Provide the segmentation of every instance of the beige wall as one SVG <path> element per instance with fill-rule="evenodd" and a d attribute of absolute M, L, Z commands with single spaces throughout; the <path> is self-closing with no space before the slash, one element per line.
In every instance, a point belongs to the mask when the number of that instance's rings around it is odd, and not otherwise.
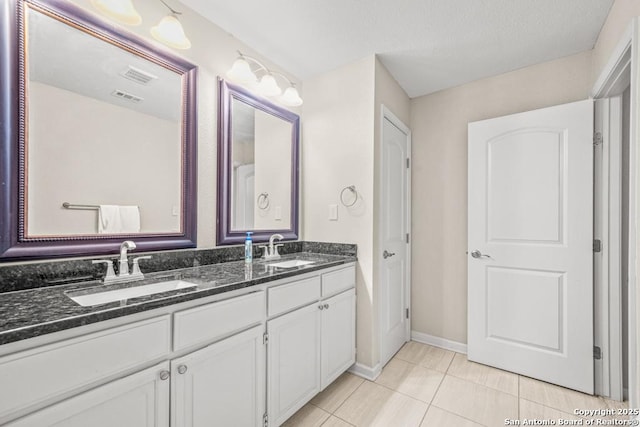
<path fill-rule="evenodd" d="M 371 56 L 304 82 L 305 94 L 302 154 L 302 175 L 303 233 L 305 240 L 352 243 L 358 244 L 357 293 L 357 361 L 365 365 L 374 366 L 373 341 L 374 337 L 373 306 L 373 219 L 374 199 L 373 195 L 374 157 L 373 149 L 374 127 L 374 57 Z M 352 208 L 347 209 L 340 202 L 340 193 L 343 188 L 354 184 L 359 194 L 359 202 Z M 332 203 L 338 205 L 338 221 L 328 221 L 329 207 Z"/>
<path fill-rule="evenodd" d="M 377 173 L 381 104 L 385 105 L 408 125 L 410 116 L 410 99 L 375 56 L 371 56 L 304 82 L 305 92 L 303 139 L 303 183 L 302 187 L 304 236 L 305 240 L 353 243 L 358 245 L 357 308 L 357 362 L 373 369 L 379 361 L 377 303 L 376 227 L 377 213 Z M 340 193 L 343 188 L 354 184 L 360 198 L 354 207 L 347 208 L 340 203 Z M 338 204 L 338 221 L 328 221 L 329 205 Z"/>
<path fill-rule="evenodd" d="M 467 125 L 470 122 L 585 99 L 589 95 L 591 52 L 586 52 L 463 85 L 411 100 L 411 126 L 413 138 L 412 205 L 413 219 L 412 266 L 412 330 L 463 343 L 467 341 L 467 268 Z"/>
<path fill-rule="evenodd" d="M 615 1 L 603 26 L 593 50 L 593 56 L 591 76 L 591 84 L 593 85 L 599 76 L 621 37 L 630 24 L 633 18 L 640 15 L 640 1 L 636 0 L 615 0 Z"/>

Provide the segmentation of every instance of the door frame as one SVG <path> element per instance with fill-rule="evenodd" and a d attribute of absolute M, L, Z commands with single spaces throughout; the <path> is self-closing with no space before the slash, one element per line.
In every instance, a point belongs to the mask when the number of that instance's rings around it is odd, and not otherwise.
<path fill-rule="evenodd" d="M 619 401 L 623 400 L 622 329 L 621 233 L 622 185 L 621 167 L 622 155 L 622 94 L 595 100 L 594 111 L 594 132 L 601 135 L 597 143 L 594 138 L 594 207 L 594 238 L 602 241 L 600 253 L 594 252 L 594 346 L 601 348 L 601 358 L 594 360 L 595 394 Z"/>
<path fill-rule="evenodd" d="M 621 93 L 626 87 L 630 86 L 630 125 L 629 176 L 629 252 L 628 275 L 628 296 L 629 300 L 628 311 L 629 318 L 628 333 L 629 346 L 628 363 L 629 374 L 628 389 L 629 403 L 630 407 L 637 407 L 640 403 L 640 371 L 637 367 L 638 359 L 638 346 L 640 342 L 636 337 L 640 328 L 638 316 L 638 298 L 636 272 L 638 268 L 638 262 L 636 245 L 639 240 L 637 221 L 636 217 L 637 209 L 638 174 L 637 169 L 638 161 L 636 157 L 638 152 L 638 103 L 640 99 L 638 92 L 638 40 L 639 22 L 637 16 L 631 22 L 623 34 L 610 57 L 592 88 L 591 95 L 594 99 L 607 98 Z M 621 323 L 609 322 L 609 312 L 615 310 L 613 298 L 609 298 L 609 302 L 601 299 L 596 301 L 597 309 L 603 313 L 595 327 L 595 331 L 603 331 L 608 332 L 608 337 L 621 335 Z M 604 292 L 612 295 L 611 288 L 606 288 Z M 596 295 L 601 294 L 597 288 Z M 618 294 L 615 289 L 613 295 Z"/>
<path fill-rule="evenodd" d="M 411 336 L 411 245 L 413 237 L 411 233 L 411 146 L 412 139 L 410 128 L 406 125 L 387 107 L 380 103 L 381 107 L 379 129 L 378 153 L 380 153 L 377 175 L 378 175 L 376 196 L 378 200 L 377 206 L 379 214 L 376 225 L 376 230 L 377 236 L 382 236 L 382 229 L 383 219 L 381 214 L 383 210 L 382 192 L 383 184 L 382 180 L 383 162 L 384 119 L 390 122 L 405 134 L 407 138 L 407 157 L 409 160 L 409 166 L 406 170 L 406 178 L 407 182 L 406 191 L 406 219 L 407 229 L 406 231 L 409 235 L 409 242 L 406 248 L 406 253 L 405 286 L 404 292 L 405 296 L 405 305 L 409 310 L 409 316 L 406 323 L 405 334 L 405 342 L 410 340 Z M 377 265 L 378 289 L 378 301 L 377 306 L 378 310 L 378 357 L 380 370 L 390 360 L 383 360 L 384 349 L 386 344 L 385 340 L 383 324 L 384 314 L 386 314 L 386 308 L 380 296 L 383 262 L 380 240 L 378 240 L 376 252 L 374 259 Z"/>

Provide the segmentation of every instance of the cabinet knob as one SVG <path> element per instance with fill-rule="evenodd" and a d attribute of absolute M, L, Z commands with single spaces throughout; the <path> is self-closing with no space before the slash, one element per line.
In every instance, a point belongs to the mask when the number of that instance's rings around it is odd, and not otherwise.
<path fill-rule="evenodd" d="M 317 307 L 321 310 L 325 309 L 323 308 L 325 307 L 321 304 Z"/>
<path fill-rule="evenodd" d="M 162 370 L 159 375 L 160 379 L 164 381 L 165 380 L 169 379 L 170 375 L 170 372 L 166 370 Z"/>
<path fill-rule="evenodd" d="M 187 372 L 188 369 L 186 365 L 182 365 L 178 366 L 177 370 L 179 374 L 183 374 Z"/>
<path fill-rule="evenodd" d="M 329 308 L 329 304 L 325 303 L 324 306 L 325 309 L 328 309 Z"/>

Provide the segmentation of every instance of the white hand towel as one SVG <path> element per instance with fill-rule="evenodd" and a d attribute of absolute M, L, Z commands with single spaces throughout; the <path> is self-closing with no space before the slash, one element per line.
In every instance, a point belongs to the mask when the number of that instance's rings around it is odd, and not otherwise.
<path fill-rule="evenodd" d="M 98 219 L 98 232 L 101 234 L 113 234 L 136 233 L 140 232 L 140 214 L 138 206 L 101 205 L 100 204 Z"/>
<path fill-rule="evenodd" d="M 140 211 L 138 206 L 120 206 L 119 213 L 120 213 L 121 233 L 139 233 L 141 228 L 140 223 Z"/>

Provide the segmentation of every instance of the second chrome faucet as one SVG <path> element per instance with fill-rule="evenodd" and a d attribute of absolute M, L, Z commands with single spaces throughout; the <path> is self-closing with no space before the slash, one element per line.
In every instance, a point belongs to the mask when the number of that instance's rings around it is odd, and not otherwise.
<path fill-rule="evenodd" d="M 274 242 L 277 238 L 279 241 L 283 239 L 283 236 L 280 234 L 274 234 L 270 237 L 268 246 L 264 245 L 260 247 L 263 249 L 263 259 L 266 260 L 275 259 L 279 259 L 280 255 L 277 248 L 283 246 L 283 244 L 278 244 L 274 245 Z"/>

